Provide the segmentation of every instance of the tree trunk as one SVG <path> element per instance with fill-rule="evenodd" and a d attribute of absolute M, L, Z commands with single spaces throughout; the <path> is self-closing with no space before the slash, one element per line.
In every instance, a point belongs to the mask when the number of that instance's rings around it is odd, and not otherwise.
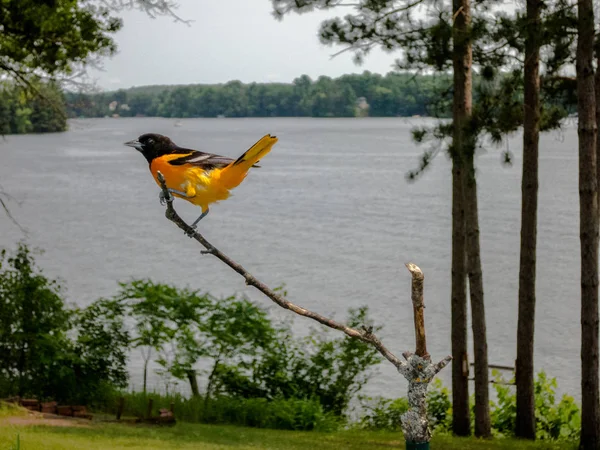
<path fill-rule="evenodd" d="M 143 393 L 146 394 L 147 388 L 147 369 L 149 361 L 149 359 L 145 359 L 144 363 L 143 376 Z"/>
<path fill-rule="evenodd" d="M 600 70 L 597 69 L 595 75 L 595 96 L 596 118 L 596 126 L 598 129 L 598 124 L 600 124 Z M 596 159 L 597 181 L 597 188 L 600 189 L 600 140 L 596 134 Z M 596 67 L 600 69 L 600 43 L 597 43 L 597 54 Z M 598 195 L 598 211 L 600 217 L 600 190 L 597 195 Z M 597 36 L 597 40 L 600 40 L 600 36 Z"/>
<path fill-rule="evenodd" d="M 483 297 L 483 285 L 479 244 L 479 220 L 477 206 L 477 184 L 475 178 L 475 147 L 474 138 L 469 132 L 467 127 L 472 113 L 472 70 L 473 58 L 470 31 L 471 13 L 469 0 L 453 0 L 453 12 L 454 22 L 452 31 L 453 47 L 452 59 L 454 71 L 454 100 L 453 109 L 454 131 L 451 154 L 454 165 L 453 176 L 462 175 L 462 186 L 463 196 L 461 201 L 464 212 L 463 232 L 461 242 L 466 248 L 466 271 L 469 277 L 469 289 L 471 296 L 471 304 L 475 367 L 475 436 L 487 437 L 491 435 L 488 376 L 487 343 Z M 455 351 L 455 336 L 458 344 L 466 343 L 466 297 L 460 298 L 462 287 L 457 283 L 464 283 L 465 265 L 461 267 L 452 267 L 453 318 L 452 327 L 461 327 L 452 333 L 453 343 L 453 374 L 458 373 L 458 363 L 462 372 L 463 379 L 453 381 L 453 390 L 455 385 L 459 385 L 461 397 L 458 404 L 453 406 L 453 419 L 461 422 L 453 425 L 456 435 L 459 424 L 463 435 L 466 428 L 465 419 L 469 421 L 468 398 L 466 408 L 464 395 L 468 393 L 468 387 L 464 386 L 464 356 L 466 352 L 466 344 L 463 352 Z M 464 259 L 464 255 L 458 255 L 459 248 L 453 248 L 453 263 Z M 453 188 L 453 196 L 460 191 L 456 184 Z M 459 235 L 458 228 L 453 231 L 453 239 Z M 454 217 L 452 222 L 458 224 L 459 218 Z M 453 206 L 459 199 L 453 197 Z M 455 412 L 456 407 L 462 408 L 459 413 Z M 460 322 L 454 323 L 455 316 Z M 453 391 L 453 400 L 456 395 Z"/>
<path fill-rule="evenodd" d="M 220 358 L 221 354 L 220 352 L 218 356 L 215 360 L 213 367 L 209 376 L 208 379 L 206 394 L 204 404 L 205 409 L 207 407 L 208 401 L 212 393 L 214 382 L 214 377 L 216 373 L 218 366 L 220 363 Z"/>
<path fill-rule="evenodd" d="M 534 390 L 534 336 L 536 291 L 536 259 L 538 184 L 538 163 L 540 108 L 539 94 L 540 84 L 539 76 L 540 54 L 540 47 L 539 43 L 541 0 L 527 0 L 527 23 L 525 51 L 524 82 L 524 114 L 523 147 L 521 230 L 517 343 L 516 380 L 517 399 L 516 436 L 534 440 L 536 436 Z"/>
<path fill-rule="evenodd" d="M 469 368 L 468 359 L 467 317 L 466 269 L 465 227 L 462 174 L 463 168 L 459 158 L 454 158 L 452 175 L 453 179 L 452 222 L 452 277 L 451 300 L 451 345 L 453 358 L 452 363 L 452 388 L 453 434 L 460 436 L 470 436 L 470 418 L 468 373 Z"/>
<path fill-rule="evenodd" d="M 487 338 L 481 263 L 478 217 L 477 188 L 474 164 L 474 144 L 467 153 L 465 168 L 465 180 L 464 184 L 467 255 L 467 267 L 471 305 L 474 352 L 475 402 L 475 435 L 479 437 L 491 437 L 491 424 L 489 404 L 489 382 L 487 348 Z"/>
<path fill-rule="evenodd" d="M 472 113 L 472 52 L 468 32 L 470 21 L 470 9 L 469 0 L 453 0 L 453 14 L 455 18 L 453 25 L 453 66 L 454 76 L 453 121 L 454 125 L 451 155 L 453 163 L 452 174 L 452 272 L 451 305 L 452 376 L 453 434 L 467 437 L 470 433 L 470 421 L 468 371 L 467 333 L 466 254 L 466 239 L 463 185 L 465 132 L 465 124 Z"/>
<path fill-rule="evenodd" d="M 580 450 L 600 449 L 600 427 L 598 338 L 599 328 L 598 305 L 598 213 L 596 150 L 597 130 L 593 62 L 594 22 L 593 0 L 579 0 L 578 5 L 578 38 L 576 58 L 578 109 L 579 165 L 580 225 L 581 271 L 581 336 L 582 400 Z"/>
<path fill-rule="evenodd" d="M 192 369 L 186 371 L 186 375 L 190 384 L 190 389 L 191 387 L 192 394 L 194 397 L 198 397 L 200 395 L 199 392 L 198 384 L 197 380 L 196 371 Z"/>

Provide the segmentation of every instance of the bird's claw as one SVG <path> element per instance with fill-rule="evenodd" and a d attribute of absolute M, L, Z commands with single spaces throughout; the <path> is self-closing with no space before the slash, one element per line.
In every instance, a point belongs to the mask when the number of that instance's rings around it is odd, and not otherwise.
<path fill-rule="evenodd" d="M 163 206 L 168 202 L 172 202 L 174 199 L 174 197 L 168 192 L 166 196 L 165 193 L 162 189 L 159 194 L 159 200 L 161 205 Z"/>
<path fill-rule="evenodd" d="M 184 233 L 190 238 L 194 237 L 195 233 L 196 235 L 196 230 L 197 226 L 193 225 L 195 226 L 190 226 L 190 229 L 186 230 Z"/>

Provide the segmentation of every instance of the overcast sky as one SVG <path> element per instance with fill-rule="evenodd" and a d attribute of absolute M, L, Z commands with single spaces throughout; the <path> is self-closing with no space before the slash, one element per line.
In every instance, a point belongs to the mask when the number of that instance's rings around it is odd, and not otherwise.
<path fill-rule="evenodd" d="M 138 11 L 123 12 L 124 26 L 115 37 L 119 50 L 113 58 L 103 60 L 104 72 L 90 72 L 100 87 L 108 90 L 152 84 L 220 83 L 236 79 L 245 82 L 267 82 L 271 81 L 290 82 L 300 74 L 307 74 L 314 79 L 320 75 L 337 76 L 347 73 L 360 73 L 364 70 L 385 74 L 391 70 L 396 56 L 375 50 L 361 66 L 354 65 L 350 51 L 330 60 L 330 56 L 342 48 L 325 46 L 319 42 L 317 33 L 320 21 L 335 14 L 318 11 L 302 15 L 292 14 L 279 21 L 272 16 L 271 0 L 180 0 L 177 12 L 182 18 L 194 20 L 189 26 L 164 17 L 153 19 Z M 349 10 L 334 12 L 343 15 Z"/>

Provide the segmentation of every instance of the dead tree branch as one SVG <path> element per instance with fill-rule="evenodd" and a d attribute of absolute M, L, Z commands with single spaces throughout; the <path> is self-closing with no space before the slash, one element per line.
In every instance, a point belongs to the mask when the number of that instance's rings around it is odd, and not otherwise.
<path fill-rule="evenodd" d="M 299 306 L 285 299 L 256 278 L 239 264 L 220 251 L 180 217 L 173 207 L 174 198 L 169 192 L 163 175 L 158 171 L 158 177 L 166 204 L 165 216 L 189 236 L 201 244 L 206 250 L 202 252 L 216 257 L 244 278 L 247 285 L 253 286 L 278 305 L 297 314 L 314 320 L 328 327 L 342 331 L 347 335 L 372 345 L 409 381 L 408 398 L 410 408 L 402 417 L 402 427 L 406 441 L 420 443 L 429 442 L 431 435 L 427 418 L 426 395 L 428 386 L 434 376 L 453 359 L 450 355 L 435 364 L 431 363 L 429 354 L 427 353 L 423 310 L 424 306 L 423 293 L 424 274 L 419 267 L 411 263 L 405 264 L 412 276 L 412 299 L 414 314 L 416 345 L 416 354 L 404 351 L 405 362 L 396 357 L 373 333 L 371 328 L 363 327 L 363 330 L 357 330 Z"/>
<path fill-rule="evenodd" d="M 403 374 L 408 365 L 389 351 L 377 337 L 373 334 L 371 329 L 357 330 L 296 305 L 279 295 L 255 277 L 239 264 L 220 251 L 181 218 L 173 208 L 173 196 L 168 192 L 164 178 L 159 171 L 158 176 L 166 201 L 166 217 L 173 222 L 189 236 L 206 248 L 204 253 L 213 255 L 243 277 L 248 285 L 253 286 L 274 302 L 283 308 L 290 310 L 297 314 L 314 320 L 331 328 L 339 330 L 351 337 L 359 339 L 372 345 Z"/>

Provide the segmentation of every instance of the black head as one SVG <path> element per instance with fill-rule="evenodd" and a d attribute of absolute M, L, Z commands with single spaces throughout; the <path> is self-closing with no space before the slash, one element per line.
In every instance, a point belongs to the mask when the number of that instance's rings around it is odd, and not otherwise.
<path fill-rule="evenodd" d="M 140 136 L 137 140 L 133 140 L 125 143 L 124 145 L 132 147 L 142 153 L 149 163 L 155 158 L 170 153 L 178 147 L 166 136 L 153 133 L 147 133 Z"/>

